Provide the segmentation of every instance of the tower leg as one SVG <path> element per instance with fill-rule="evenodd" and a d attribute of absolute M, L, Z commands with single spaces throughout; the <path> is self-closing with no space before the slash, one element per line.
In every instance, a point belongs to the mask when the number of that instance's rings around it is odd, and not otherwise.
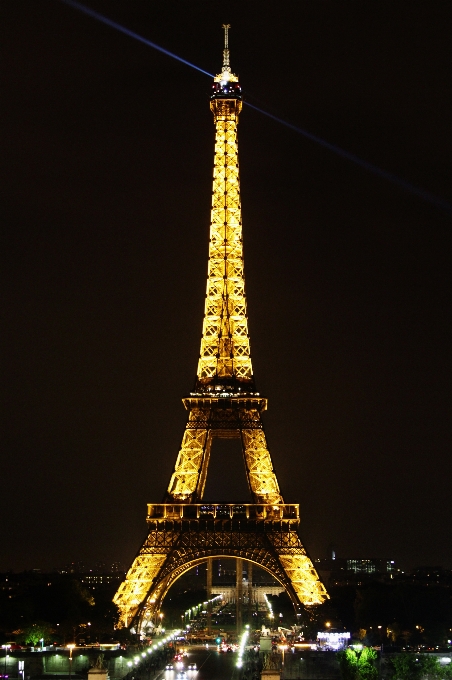
<path fill-rule="evenodd" d="M 242 444 L 247 474 L 251 491 L 253 495 L 255 503 L 281 504 L 283 501 L 279 488 L 276 476 L 274 472 L 269 451 L 267 445 L 265 433 L 261 424 L 260 415 L 257 411 L 251 411 L 251 416 L 253 417 L 255 425 L 260 425 L 252 429 L 242 429 L 241 433 L 242 439 Z"/>

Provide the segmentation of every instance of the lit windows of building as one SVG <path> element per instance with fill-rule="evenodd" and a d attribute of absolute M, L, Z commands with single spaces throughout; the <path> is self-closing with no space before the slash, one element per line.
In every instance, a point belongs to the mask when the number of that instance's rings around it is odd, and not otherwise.
<path fill-rule="evenodd" d="M 347 564 L 346 569 L 355 573 L 372 574 L 390 573 L 395 571 L 395 561 L 385 558 L 368 558 L 366 559 L 347 559 L 346 564 Z"/>

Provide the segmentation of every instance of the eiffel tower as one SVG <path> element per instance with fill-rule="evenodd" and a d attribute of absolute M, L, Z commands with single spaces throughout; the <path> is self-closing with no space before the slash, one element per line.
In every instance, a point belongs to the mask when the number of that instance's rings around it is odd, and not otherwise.
<path fill-rule="evenodd" d="M 233 557 L 249 561 L 265 569 L 284 587 L 298 612 L 302 605 L 320 604 L 328 596 L 298 535 L 299 521 L 299 505 L 284 503 L 273 468 L 261 417 L 268 400 L 256 391 L 251 359 L 245 293 L 237 134 L 238 120 L 242 105 L 240 84 L 229 63 L 228 34 L 229 25 L 224 25 L 223 71 L 214 78 L 210 103 L 216 129 L 207 287 L 200 354 L 194 391 L 183 399 L 188 418 L 181 446 L 163 503 L 149 504 L 147 518 L 149 533 L 114 597 L 120 611 L 122 625 L 142 629 L 154 619 L 169 588 L 187 570 L 214 557 Z M 214 438 L 239 438 L 241 442 L 251 504 L 204 504 L 203 499 L 212 442 Z"/>

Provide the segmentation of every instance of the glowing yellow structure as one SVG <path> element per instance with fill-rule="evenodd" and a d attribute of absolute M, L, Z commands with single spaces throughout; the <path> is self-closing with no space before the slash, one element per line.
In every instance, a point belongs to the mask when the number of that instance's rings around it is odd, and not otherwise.
<path fill-rule="evenodd" d="M 163 504 L 148 506 L 149 534 L 116 594 L 114 600 L 120 609 L 122 625 L 143 628 L 152 619 L 169 587 L 185 571 L 210 557 L 229 556 L 252 561 L 269 571 L 285 587 L 295 606 L 318 604 L 328 596 L 298 536 L 299 518 L 298 505 L 285 505 L 273 469 L 261 418 L 268 401 L 256 392 L 252 368 L 246 307 L 237 136 L 237 126 L 242 105 L 240 84 L 229 66 L 228 26 L 224 26 L 225 38 L 222 72 L 214 78 L 210 107 L 213 113 L 216 130 L 207 287 L 200 353 L 195 390 L 182 401 L 188 412 L 188 419 L 181 446 Z M 241 439 L 249 490 L 253 505 L 202 505 L 212 442 L 215 437 Z"/>
<path fill-rule="evenodd" d="M 226 25 L 222 72 L 214 78 L 211 106 L 216 129 L 208 272 L 204 319 L 197 378 L 196 392 L 183 401 L 190 414 L 180 451 L 168 490 L 167 499 L 196 502 L 202 499 L 213 436 L 233 436 L 233 430 L 242 440 L 249 487 L 255 502 L 281 503 L 282 499 L 272 464 L 259 414 L 266 408 L 266 400 L 255 393 L 249 341 L 244 278 L 243 249 L 237 136 L 238 117 L 242 107 L 241 90 L 237 76 L 232 73 L 229 65 L 228 28 Z M 227 410 L 225 397 L 235 397 Z"/>

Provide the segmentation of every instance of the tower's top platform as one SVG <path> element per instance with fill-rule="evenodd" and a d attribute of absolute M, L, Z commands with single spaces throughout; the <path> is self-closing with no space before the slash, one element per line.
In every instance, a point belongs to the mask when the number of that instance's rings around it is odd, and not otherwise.
<path fill-rule="evenodd" d="M 233 74 L 231 70 L 229 58 L 228 33 L 230 26 L 229 24 L 223 24 L 224 34 L 223 64 L 221 73 L 216 75 L 213 82 L 211 99 L 242 99 L 241 89 L 237 75 Z"/>

